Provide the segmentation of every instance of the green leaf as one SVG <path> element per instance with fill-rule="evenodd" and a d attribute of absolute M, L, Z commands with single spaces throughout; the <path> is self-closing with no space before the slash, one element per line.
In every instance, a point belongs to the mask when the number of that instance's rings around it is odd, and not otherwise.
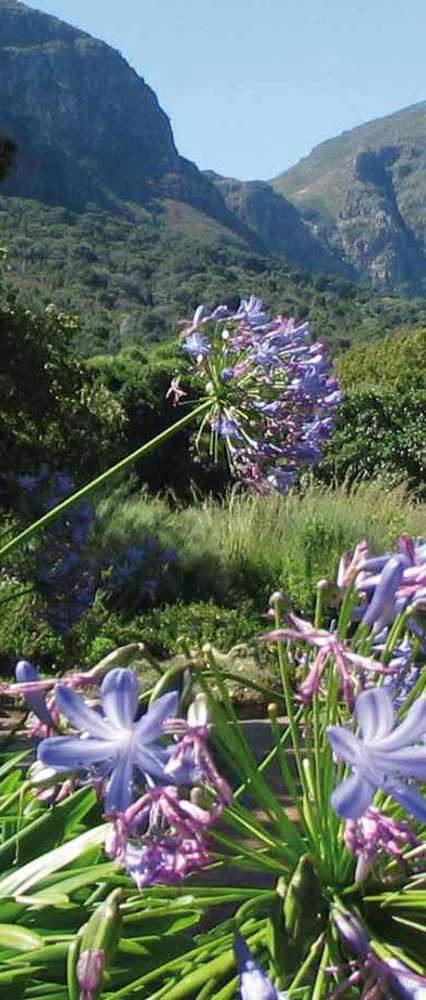
<path fill-rule="evenodd" d="M 42 937 L 34 931 L 27 928 L 9 924 L 0 924 L 0 945 L 2 948 L 11 949 L 24 952 L 42 948 L 44 945 L 44 941 Z"/>
<path fill-rule="evenodd" d="M 34 859 L 24 866 L 0 880 L 0 897 L 18 897 L 26 893 L 53 873 L 69 864 L 83 854 L 90 847 L 103 844 L 106 836 L 111 827 L 110 823 L 105 823 L 75 838 L 64 845 L 56 848 L 48 853 Z"/>

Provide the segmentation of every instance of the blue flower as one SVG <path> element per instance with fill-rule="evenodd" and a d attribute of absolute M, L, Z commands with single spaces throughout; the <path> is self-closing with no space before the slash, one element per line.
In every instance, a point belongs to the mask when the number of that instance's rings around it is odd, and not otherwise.
<path fill-rule="evenodd" d="M 262 969 L 254 960 L 252 955 L 244 939 L 238 934 L 236 934 L 234 944 L 235 953 L 240 975 L 240 996 L 241 1000 L 285 1000 L 286 994 L 279 992 L 271 982 Z"/>
<path fill-rule="evenodd" d="M 401 555 L 388 560 L 382 569 L 377 586 L 375 588 L 373 597 L 362 620 L 362 624 L 375 627 L 377 631 L 392 622 L 395 615 L 396 593 L 402 581 L 404 571 L 407 567 L 408 560 L 405 556 Z"/>
<path fill-rule="evenodd" d="M 39 682 L 39 677 L 37 669 L 31 662 L 25 660 L 21 660 L 16 664 L 15 671 L 15 676 L 17 684 L 34 685 L 32 690 L 27 690 L 23 692 L 28 707 L 43 723 L 49 727 L 55 727 L 55 723 L 49 710 L 46 704 L 44 692 L 41 689 L 37 690 L 37 685 Z"/>
<path fill-rule="evenodd" d="M 211 351 L 211 346 L 206 336 L 196 332 L 195 332 L 186 337 L 184 342 L 183 349 L 185 352 L 201 357 L 207 356 Z"/>
<path fill-rule="evenodd" d="M 361 737 L 356 736 L 346 728 L 339 725 L 328 727 L 328 737 L 333 751 L 338 758 L 344 760 L 353 770 L 352 776 L 339 784 L 333 793 L 331 801 L 335 811 L 345 819 L 356 819 L 363 815 L 369 806 L 377 789 L 382 789 L 389 793 L 412 815 L 422 821 L 426 821 L 426 800 L 413 785 L 400 780 L 406 778 L 426 782 L 426 747 L 413 745 L 426 734 L 426 697 L 419 698 L 413 703 L 403 721 L 394 729 L 395 713 L 390 694 L 383 688 L 372 688 L 361 693 L 356 700 L 355 711 L 361 731 Z"/>
<path fill-rule="evenodd" d="M 389 985 L 394 989 L 396 995 L 403 1000 L 426 1000 L 426 979 L 416 974 L 399 960 L 392 957 L 387 960 L 386 964 L 391 970 L 388 980 Z"/>
<path fill-rule="evenodd" d="M 38 747 L 38 758 L 47 766 L 62 770 L 90 770 L 98 777 L 109 778 L 106 791 L 105 813 L 121 812 L 128 808 L 133 799 L 134 770 L 139 771 L 146 782 L 147 777 L 162 781 L 164 769 L 175 746 L 167 748 L 157 742 L 163 735 L 162 725 L 165 720 L 176 715 L 178 703 L 177 692 L 169 692 L 153 703 L 141 719 L 134 721 L 138 710 L 139 684 L 133 670 L 116 668 L 106 675 L 101 688 L 102 714 L 88 707 L 82 698 L 69 688 L 59 684 L 54 691 L 58 709 L 83 736 L 52 737 L 43 741 Z"/>

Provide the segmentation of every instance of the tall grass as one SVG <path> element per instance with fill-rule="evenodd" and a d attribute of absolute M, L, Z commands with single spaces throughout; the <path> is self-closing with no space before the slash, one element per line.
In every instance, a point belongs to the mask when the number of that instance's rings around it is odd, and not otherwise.
<path fill-rule="evenodd" d="M 246 641 L 262 631 L 269 593 L 279 588 L 287 592 L 295 610 L 311 615 L 316 582 L 324 577 L 334 579 L 341 554 L 365 537 L 374 552 L 392 549 L 400 533 L 426 538 L 426 504 L 416 502 L 403 486 L 390 488 L 381 482 L 360 483 L 348 489 L 307 482 L 303 488 L 283 498 L 275 494 L 265 498 L 233 491 L 222 501 L 207 499 L 183 508 L 171 500 L 132 493 L 132 484 L 123 485 L 98 503 L 99 518 L 91 549 L 106 558 L 154 536 L 162 548 L 175 551 L 175 557 L 160 576 L 157 590 L 150 596 L 141 596 L 138 586 L 126 588 L 115 600 L 98 591 L 94 606 L 87 616 L 62 640 L 44 622 L 34 593 L 15 599 L 17 584 L 0 579 L 0 670 L 8 671 L 17 655 L 40 658 L 41 654 L 62 665 L 94 662 L 117 645 L 143 639 L 153 651 L 175 649 L 177 635 L 197 635 L 227 649 L 237 641 Z"/>
<path fill-rule="evenodd" d="M 320 578 L 334 578 L 341 554 L 366 537 L 374 552 L 392 547 L 401 533 L 421 536 L 426 533 L 426 505 L 415 502 L 403 486 L 390 488 L 379 482 L 360 483 L 349 488 L 342 486 L 334 488 L 311 482 L 301 491 L 293 491 L 286 498 L 273 494 L 265 498 L 234 491 L 221 501 L 209 499 L 180 508 L 157 499 L 130 497 L 115 505 L 110 501 L 108 513 L 114 525 L 115 541 L 122 530 L 134 537 L 155 525 L 177 552 L 177 561 L 169 581 L 169 599 L 175 596 L 186 601 L 211 599 L 231 605 L 241 597 L 251 597 L 260 602 L 266 599 L 269 591 L 278 587 L 285 589 L 299 610 L 309 610 L 314 586 Z"/>

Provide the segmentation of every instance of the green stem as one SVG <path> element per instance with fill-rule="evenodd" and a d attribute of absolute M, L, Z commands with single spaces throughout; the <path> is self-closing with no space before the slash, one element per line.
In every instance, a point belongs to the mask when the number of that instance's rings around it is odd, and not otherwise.
<path fill-rule="evenodd" d="M 183 428 L 211 406 L 211 400 L 207 400 L 169 427 L 131 453 L 49 511 L 18 534 L 0 549 L 0 557 L 11 551 L 16 546 L 28 538 L 36 531 L 43 528 L 72 505 L 106 482 L 110 477 L 123 470 L 147 454 Z"/>

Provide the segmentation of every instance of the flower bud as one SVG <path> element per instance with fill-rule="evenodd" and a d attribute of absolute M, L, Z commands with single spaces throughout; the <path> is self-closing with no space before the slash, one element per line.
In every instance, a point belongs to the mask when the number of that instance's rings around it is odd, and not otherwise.
<path fill-rule="evenodd" d="M 97 908 L 89 919 L 83 930 L 81 938 L 81 945 L 75 971 L 71 969 L 71 979 L 76 980 L 81 988 L 80 1000 L 96 1000 L 100 995 L 103 972 L 113 957 L 120 937 L 121 918 L 119 904 L 123 894 L 121 889 L 116 889 Z"/>
<path fill-rule="evenodd" d="M 291 609 L 291 603 L 290 599 L 288 595 L 282 591 L 276 591 L 269 597 L 269 604 L 275 611 L 279 612 L 290 611 Z"/>
<path fill-rule="evenodd" d="M 361 958 L 365 958 L 369 950 L 369 939 L 367 934 L 358 918 L 348 911 L 338 906 L 332 906 L 331 914 L 342 942 L 347 949 L 353 954 Z"/>
<path fill-rule="evenodd" d="M 101 949 L 81 951 L 77 965 L 77 976 L 81 989 L 80 1000 L 95 1000 L 98 988 L 101 984 L 105 963 L 105 952 Z"/>

